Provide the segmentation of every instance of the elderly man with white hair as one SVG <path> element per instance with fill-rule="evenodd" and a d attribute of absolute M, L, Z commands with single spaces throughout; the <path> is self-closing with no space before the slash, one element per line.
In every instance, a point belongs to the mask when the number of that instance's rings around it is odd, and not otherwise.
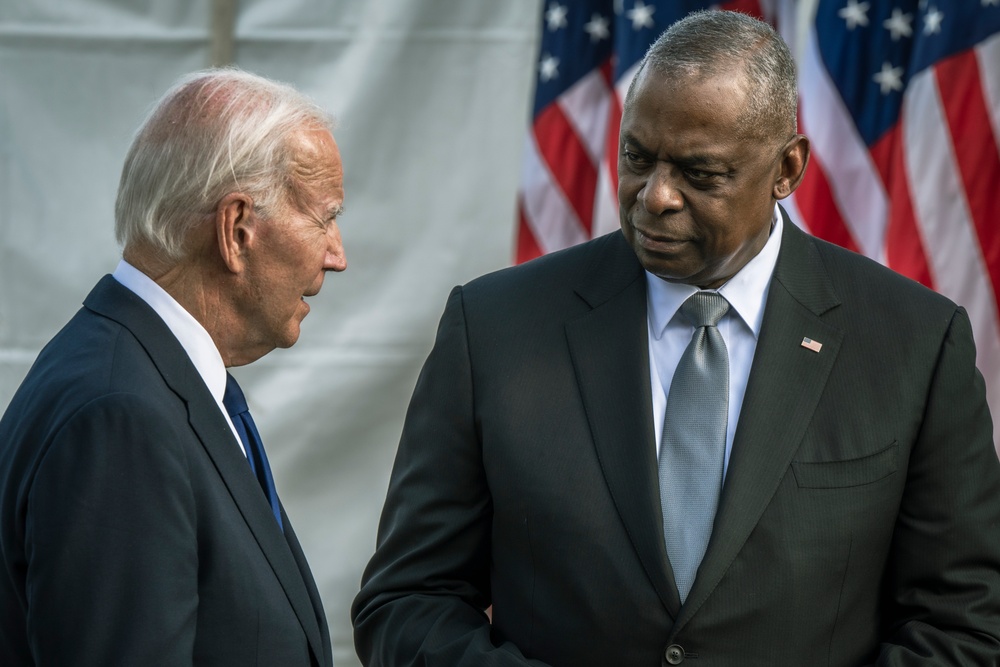
<path fill-rule="evenodd" d="M 225 369 L 253 362 L 275 348 L 294 345 L 309 307 L 304 299 L 320 291 L 326 271 L 343 271 L 347 266 L 337 223 L 344 197 L 341 161 L 328 115 L 291 87 L 236 70 L 213 70 L 185 76 L 161 99 L 137 133 L 125 161 L 116 206 L 116 234 L 124 249 L 121 264 L 93 288 L 82 308 L 40 353 L 0 423 L 0 665 L 200 665 L 331 666 L 330 638 L 317 588 L 287 515 L 281 507 L 261 440 L 237 383 Z"/>

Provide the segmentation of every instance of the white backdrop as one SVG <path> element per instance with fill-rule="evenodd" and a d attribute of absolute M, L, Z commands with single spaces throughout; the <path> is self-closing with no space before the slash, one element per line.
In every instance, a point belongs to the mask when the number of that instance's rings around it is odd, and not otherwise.
<path fill-rule="evenodd" d="M 235 20 L 233 61 L 242 68 L 295 84 L 338 117 L 337 138 L 345 164 L 346 215 L 340 220 L 349 265 L 346 273 L 329 275 L 294 349 L 276 352 L 237 372 L 266 443 L 282 499 L 300 536 L 324 598 L 339 666 L 356 665 L 348 610 L 370 553 L 405 407 L 450 287 L 511 262 L 520 150 L 528 116 L 541 0 L 240 0 Z M 209 64 L 211 3 L 206 0 L 1 0 L 0 5 L 0 412 L 4 409 L 40 348 L 70 318 L 98 278 L 114 269 L 120 254 L 113 238 L 113 203 L 122 160 L 132 134 L 151 104 L 181 74 Z"/>

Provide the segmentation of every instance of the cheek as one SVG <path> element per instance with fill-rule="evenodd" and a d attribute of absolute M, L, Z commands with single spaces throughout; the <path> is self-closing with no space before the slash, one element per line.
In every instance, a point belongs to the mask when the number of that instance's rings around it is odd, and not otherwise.
<path fill-rule="evenodd" d="M 644 180 L 619 169 L 618 199 L 620 204 L 627 207 L 636 201 L 639 191 L 643 188 Z"/>
<path fill-rule="evenodd" d="M 753 228 L 743 225 L 724 225 L 714 230 L 713 234 L 708 239 L 707 254 L 716 258 L 718 262 L 727 262 L 740 257 L 749 259 L 748 250 L 757 243 L 757 233 Z"/>
<path fill-rule="evenodd" d="M 326 242 L 315 245 L 311 254 L 309 265 L 313 279 L 318 274 L 324 273 L 324 267 L 326 263 L 328 249 L 328 245 Z"/>
<path fill-rule="evenodd" d="M 301 278 L 307 274 L 314 275 L 317 267 L 322 265 L 326 245 L 315 237 L 311 236 L 299 240 L 290 254 L 289 272 Z"/>

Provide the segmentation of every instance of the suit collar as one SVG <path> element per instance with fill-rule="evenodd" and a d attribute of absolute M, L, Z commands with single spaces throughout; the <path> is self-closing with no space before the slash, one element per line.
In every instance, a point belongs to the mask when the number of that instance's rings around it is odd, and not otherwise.
<path fill-rule="evenodd" d="M 587 257 L 584 263 L 586 269 L 574 291 L 592 308 L 597 308 L 620 295 L 622 291 L 631 287 L 636 279 L 645 275 L 631 248 L 621 232 L 617 231 L 595 240 L 586 246 Z"/>
<path fill-rule="evenodd" d="M 137 295 L 157 314 L 184 349 L 186 354 L 206 384 L 216 402 L 221 404 L 227 377 L 224 362 L 214 341 L 204 326 L 167 292 L 151 278 L 122 258 L 111 277 Z"/>
<path fill-rule="evenodd" d="M 567 341 L 597 455 L 614 503 L 647 575 L 669 614 L 676 617 L 680 604 L 662 537 L 662 517 L 660 509 L 649 375 L 645 275 L 632 250 L 622 235 L 616 232 L 590 244 L 587 270 L 576 292 L 592 309 L 566 324 Z"/>
<path fill-rule="evenodd" d="M 181 345 L 161 319 L 141 298 L 108 275 L 101 280 L 84 301 L 85 307 L 120 324 L 129 330 L 144 348 L 166 383 L 187 405 L 190 426 L 199 438 L 283 588 L 306 634 L 314 654 L 322 665 L 325 653 L 318 620 L 323 615 L 315 609 L 304 580 L 310 577 L 307 571 L 301 571 L 290 549 L 288 541 L 277 525 L 269 505 L 239 448 L 233 440 L 233 433 L 211 394 Z"/>
<path fill-rule="evenodd" d="M 815 315 L 820 316 L 839 305 L 840 301 L 818 250 L 816 239 L 799 229 L 790 219 L 784 209 L 779 207 L 783 220 L 784 229 L 781 248 L 775 270 L 774 280 L 781 283 L 795 301 Z"/>

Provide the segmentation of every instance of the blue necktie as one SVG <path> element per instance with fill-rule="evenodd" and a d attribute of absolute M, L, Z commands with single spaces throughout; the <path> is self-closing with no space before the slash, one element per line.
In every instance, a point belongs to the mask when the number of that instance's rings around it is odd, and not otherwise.
<path fill-rule="evenodd" d="M 224 405 L 246 450 L 247 458 L 252 471 L 255 475 L 269 503 L 280 528 L 283 530 L 280 508 L 271 471 L 259 433 L 251 416 L 243 393 L 233 376 L 227 373 L 227 382 L 223 400 Z"/>

